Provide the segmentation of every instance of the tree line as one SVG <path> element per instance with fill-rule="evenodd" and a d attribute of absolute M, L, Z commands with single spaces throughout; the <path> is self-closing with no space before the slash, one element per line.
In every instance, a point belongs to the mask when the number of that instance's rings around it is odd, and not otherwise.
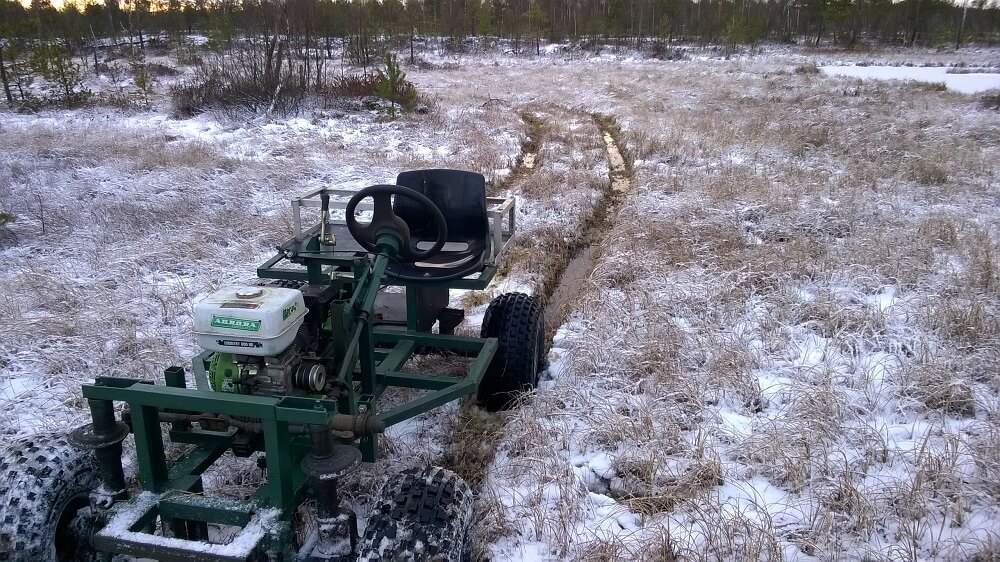
<path fill-rule="evenodd" d="M 853 48 L 875 44 L 906 46 L 961 46 L 968 42 L 991 45 L 1000 40 L 1000 5 L 994 0 L 808 0 L 406 0 L 106 0 L 102 2 L 68 0 L 59 10 L 48 0 L 0 0 L 0 77 L 8 104 L 32 99 L 24 86 L 38 75 L 70 106 L 80 93 L 80 63 L 100 73 L 99 51 L 118 48 L 139 57 L 133 65 L 138 73 L 146 72 L 141 58 L 150 43 L 182 49 L 195 35 L 206 38 L 211 51 L 241 54 L 253 81 L 264 85 L 281 72 L 294 76 L 303 89 L 323 87 L 325 61 L 341 55 L 368 71 L 378 65 L 387 51 L 408 49 L 413 63 L 414 47 L 430 36 L 455 52 L 499 44 L 518 53 L 539 53 L 542 42 L 573 42 L 585 48 L 619 47 L 651 50 L 663 56 L 678 42 L 735 46 L 770 41 Z"/>
<path fill-rule="evenodd" d="M 537 41 L 599 41 L 642 48 L 644 44 L 683 42 L 747 44 L 767 40 L 854 47 L 860 41 L 902 46 L 960 44 L 969 41 L 991 44 L 1000 39 L 1000 8 L 994 0 L 836 0 L 402 0 L 113 0 L 80 4 L 70 2 L 58 10 L 47 0 L 33 0 L 27 6 L 16 0 L 0 0 L 0 42 L 59 39 L 69 51 L 83 50 L 102 40 L 144 44 L 148 37 L 200 33 L 222 42 L 237 36 L 260 33 L 266 27 L 278 28 L 322 48 L 331 49 L 335 38 L 363 43 L 423 36 L 447 37 L 457 40 L 455 48 L 461 49 L 461 38 L 490 37 L 525 43 L 529 50 Z"/>

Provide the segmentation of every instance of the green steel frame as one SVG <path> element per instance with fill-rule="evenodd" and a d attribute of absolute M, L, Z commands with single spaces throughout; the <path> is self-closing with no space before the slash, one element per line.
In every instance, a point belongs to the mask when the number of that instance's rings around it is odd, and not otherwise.
<path fill-rule="evenodd" d="M 339 364 L 334 375 L 346 386 L 347 394 L 336 400 L 319 397 L 269 397 L 211 391 L 205 388 L 187 388 L 183 369 L 172 367 L 165 372 L 165 386 L 134 379 L 100 377 L 82 388 L 94 414 L 94 431 L 116 402 L 127 404 L 136 447 L 138 475 L 144 493 L 117 503 L 107 515 L 105 527 L 94 535 L 93 545 L 109 559 L 112 553 L 167 560 L 246 560 L 263 550 L 276 559 L 293 560 L 292 517 L 309 490 L 309 480 L 299 464 L 310 452 L 310 430 L 356 428 L 374 418 L 379 429 L 357 433 L 346 442 L 358 448 L 365 462 L 377 460 L 378 431 L 461 397 L 475 393 L 496 352 L 498 340 L 419 332 L 416 328 L 416 300 L 407 289 L 407 329 L 376 327 L 371 316 L 377 293 L 391 282 L 385 271 L 401 242 L 391 235 L 378 238 L 379 254 L 362 255 L 321 248 L 317 236 L 293 249 L 294 239 L 279 248 L 279 253 L 256 270 L 260 278 L 302 281 L 314 285 L 335 285 L 351 298 L 333 309 L 327 325 L 338 345 Z M 202 496 L 202 474 L 233 446 L 239 430 L 224 420 L 249 420 L 262 433 L 268 480 L 248 501 L 234 501 Z M 460 378 L 402 371 L 403 365 L 419 350 L 435 349 L 472 358 L 467 373 Z M 244 551 L 206 545 L 209 522 L 244 527 L 240 544 L 253 547 Z M 378 407 L 379 398 L 389 386 L 426 390 L 419 398 L 383 411 Z M 477 278 L 450 281 L 442 287 L 484 289 L 497 270 L 488 265 Z M 176 459 L 166 458 L 160 423 L 170 422 L 169 440 L 191 446 L 189 451 Z M 159 518 L 162 527 L 172 529 L 174 537 L 151 537 L 148 532 Z M 195 359 L 195 374 L 210 357 L 208 351 Z"/>

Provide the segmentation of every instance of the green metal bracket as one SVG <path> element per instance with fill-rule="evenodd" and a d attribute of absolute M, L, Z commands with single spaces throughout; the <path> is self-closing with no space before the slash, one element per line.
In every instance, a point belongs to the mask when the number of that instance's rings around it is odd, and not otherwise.
<path fill-rule="evenodd" d="M 463 396 L 475 393 L 481 380 L 484 375 L 495 352 L 498 344 L 495 338 L 476 340 L 481 347 L 480 353 L 470 366 L 468 374 L 463 378 L 452 384 L 427 393 L 409 402 L 380 413 L 379 418 L 383 420 L 388 427 Z M 411 375 L 413 384 L 419 381 L 432 385 L 437 385 L 443 382 L 440 377 L 428 377 L 424 375 Z"/>
<path fill-rule="evenodd" d="M 261 546 L 267 543 L 271 529 L 282 525 L 277 511 L 264 508 L 252 501 L 231 500 L 170 492 L 161 495 L 146 492 L 133 499 L 117 504 L 112 511 L 107 525 L 93 536 L 93 546 L 98 550 L 169 562 L 244 562 L 255 559 Z M 180 520 L 243 526 L 229 544 L 215 544 L 175 537 L 153 536 L 147 532 L 154 524 L 157 516 L 168 522 Z"/>
<path fill-rule="evenodd" d="M 289 435 L 289 424 L 326 425 L 337 412 L 336 403 L 326 400 L 291 398 L 280 398 L 209 392 L 144 384 L 135 380 L 98 378 L 93 385 L 83 385 L 83 395 L 88 398 L 129 403 L 132 414 L 140 478 L 145 490 L 156 492 L 171 489 L 189 490 L 200 482 L 200 474 L 231 446 L 231 437 L 217 432 L 176 431 L 171 434 L 180 436 L 182 442 L 198 442 L 201 446 L 185 457 L 171 470 L 165 458 L 158 415 L 159 410 L 200 413 L 205 412 L 260 420 L 263 430 L 269 474 L 267 489 L 268 504 L 286 513 L 293 511 L 302 490 L 296 484 L 297 462 L 302 456 L 301 450 L 294 447 Z"/>
<path fill-rule="evenodd" d="M 171 493 L 165 495 L 159 500 L 158 505 L 160 516 L 175 519 L 193 520 L 226 525 L 244 527 L 249 523 L 253 512 L 259 510 L 260 506 L 252 502 L 234 500 L 218 497 L 208 497 L 201 495 Z"/>

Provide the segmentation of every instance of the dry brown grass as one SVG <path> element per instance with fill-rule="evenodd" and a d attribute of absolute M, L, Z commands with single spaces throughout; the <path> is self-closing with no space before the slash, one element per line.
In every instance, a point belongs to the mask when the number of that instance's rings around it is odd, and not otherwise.
<path fill-rule="evenodd" d="M 929 305 L 926 311 L 928 324 L 942 336 L 950 340 L 959 350 L 971 352 L 983 344 L 995 345 L 1000 337 L 1000 319 L 998 319 L 995 301 L 979 296 L 962 298 L 956 297 L 937 299 Z"/>
<path fill-rule="evenodd" d="M 925 429 L 912 419 L 968 419 L 996 397 L 997 335 L 997 226 L 988 178 L 996 175 L 997 147 L 976 117 L 956 120 L 955 98 L 932 87 L 870 82 L 846 85 L 808 73 L 775 72 L 773 65 L 751 61 L 720 64 L 701 72 L 642 64 L 552 69 L 548 83 L 531 82 L 538 99 L 559 99 L 568 83 L 613 71 L 619 78 L 579 104 L 586 110 L 611 113 L 624 125 L 621 139 L 635 156 L 635 191 L 608 218 L 604 242 L 591 249 L 593 272 L 584 278 L 557 343 L 563 364 L 525 413 L 517 412 L 510 425 L 520 431 L 506 437 L 485 489 L 509 491 L 543 476 L 519 460 L 528 456 L 558 475 L 559 451 L 609 454 L 611 470 L 599 478 L 577 477 L 660 530 L 666 516 L 669 553 L 696 559 L 855 555 L 874 560 L 909 558 L 962 559 L 990 549 L 982 543 L 986 526 L 968 513 L 990 513 L 996 506 L 970 492 L 986 483 L 997 462 L 986 452 L 994 432 L 978 431 L 974 455 L 982 473 L 965 481 L 953 475 L 968 470 L 959 445 L 971 437 L 961 423 Z M 507 521 L 532 537 L 541 534 L 554 553 L 574 559 L 644 558 L 654 538 L 625 530 L 593 540 L 583 536 L 567 543 L 562 530 L 540 515 L 530 522 Z M 772 485 L 785 499 L 766 494 L 738 508 L 706 478 L 673 470 L 682 459 L 709 468 L 717 458 L 726 487 Z M 530 190 L 537 194 L 568 175 L 565 169 L 537 175 Z M 544 509 L 531 499 L 507 498 L 504 514 Z M 569 501 L 580 509 L 586 503 L 570 494 L 546 513 L 558 519 Z M 675 540 L 674 524 L 699 538 Z"/>
<path fill-rule="evenodd" d="M 22 128 L 25 145 L 1 144 L 13 156 L 0 170 L 0 192 L 7 210 L 8 185 L 76 186 L 87 215 L 70 206 L 42 208 L 17 192 L 18 244 L 73 240 L 74 261 L 58 251 L 3 279 L 0 306 L 12 347 L 25 341 L 64 342 L 62 361 L 33 359 L 48 379 L 108 365 L 140 371 L 164 356 L 176 356 L 192 296 L 243 275 L 231 265 L 250 263 L 287 224 L 261 212 L 273 202 L 316 182 L 354 181 L 355 170 L 386 179 L 404 166 L 445 165 L 480 170 L 491 179 L 491 190 L 520 196 L 519 235 L 501 268 L 509 283 L 549 295 L 572 257 L 589 247 L 589 264 L 571 298 L 559 304 L 552 377 L 508 421 L 465 407 L 383 441 L 390 460 L 349 485 L 359 500 L 389 464 L 446 460 L 479 485 L 477 556 L 498 559 L 494 548 L 506 539 L 542 542 L 552 557 L 571 560 L 776 559 L 810 555 L 822 558 L 984 560 L 995 555 L 998 465 L 997 403 L 1000 341 L 995 181 L 1000 154 L 996 114 L 933 86 L 834 79 L 790 70 L 811 62 L 795 54 L 778 60 L 700 61 L 696 64 L 597 60 L 579 64 L 536 60 L 490 67 L 427 68 L 410 77 L 437 100 L 430 116 L 361 127 L 361 138 L 404 138 L 395 151 L 376 140 L 357 148 L 345 137 L 284 141 L 260 161 L 224 148 L 126 131 L 116 136 L 52 127 Z M 625 149 L 634 192 L 608 200 L 605 130 Z M 57 385 L 48 408 L 83 407 Z M 505 176 L 497 173 L 536 151 L 533 168 Z M 102 189 L 105 166 L 134 180 Z M 92 301 L 108 304 L 108 318 L 87 316 Z M 469 306 L 482 305 L 492 290 L 463 297 Z M 95 333 L 122 334 L 106 350 Z M 134 321 L 136 316 L 158 319 L 152 332 Z M 224 209 L 207 203 L 218 192 L 226 193 Z M 6 353 L 1 361 L 28 362 L 21 355 Z M 60 267 L 89 281 L 77 284 Z M 99 263 L 106 275 L 86 276 Z"/>
<path fill-rule="evenodd" d="M 966 381 L 956 375 L 955 368 L 947 364 L 919 363 L 910 367 L 902 373 L 903 386 L 902 393 L 918 400 L 931 410 L 936 410 L 956 416 L 967 417 L 974 416 L 976 411 L 975 399 L 972 389 Z"/>
<path fill-rule="evenodd" d="M 972 427 L 970 441 L 971 453 L 979 473 L 978 483 L 986 493 L 995 499 L 1000 499 L 1000 431 L 995 424 L 987 422 L 977 424 Z M 992 410 L 989 415 L 996 415 L 996 411 Z"/>
<path fill-rule="evenodd" d="M 530 275 L 540 294 L 545 294 L 547 288 L 553 287 L 558 281 L 559 275 L 571 258 L 572 252 L 569 242 L 556 228 L 543 228 L 521 235 L 512 241 L 507 253 L 500 265 L 499 273 L 505 277 Z"/>
<path fill-rule="evenodd" d="M 503 413 L 490 413 L 476 407 L 470 402 L 462 404 L 455 426 L 454 439 L 448 447 L 443 460 L 446 465 L 460 476 L 475 489 L 479 488 L 496 453 L 496 444 L 500 439 L 507 423 L 507 416 Z"/>

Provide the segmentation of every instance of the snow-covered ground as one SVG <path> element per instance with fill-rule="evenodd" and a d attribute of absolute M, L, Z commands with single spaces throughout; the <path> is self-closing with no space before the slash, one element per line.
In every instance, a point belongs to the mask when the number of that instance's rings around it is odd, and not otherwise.
<path fill-rule="evenodd" d="M 454 295 L 470 309 L 470 333 L 490 296 L 508 289 L 550 293 L 569 257 L 586 247 L 591 264 L 555 328 L 549 373 L 536 394 L 517 411 L 488 417 L 467 404 L 451 404 L 393 429 L 385 441 L 386 460 L 354 479 L 351 493 L 363 515 L 369 489 L 386 471 L 425 461 L 459 467 L 478 489 L 477 557 L 494 560 L 747 559 L 990 560 L 1000 556 L 1000 321 L 1000 212 L 1000 114 L 974 96 L 903 82 L 827 76 L 795 70 L 804 63 L 857 62 L 857 57 L 778 48 L 764 54 L 723 57 L 693 50 L 684 62 L 551 49 L 542 57 L 424 55 L 426 64 L 406 70 L 420 91 L 436 101 L 431 112 L 386 123 L 369 114 L 313 114 L 236 123 L 209 116 L 175 121 L 163 109 L 126 115 L 100 108 L 26 115 L 0 112 L 0 210 L 18 215 L 0 255 L 0 443 L 35 431 L 69 428 L 84 418 L 77 385 L 98 373 L 157 377 L 164 366 L 183 363 L 195 352 L 190 319 L 193 301 L 223 284 L 245 281 L 289 229 L 286 199 L 321 184 L 354 187 L 390 180 L 401 169 L 426 166 L 476 169 L 491 178 L 491 191 L 519 196 L 519 231 L 501 280 L 485 294 Z M 995 51 L 865 54 L 897 63 L 987 66 Z M 625 194 L 611 194 L 604 132 L 617 126 L 632 174 Z M 516 169 L 522 144 L 537 145 Z"/>

